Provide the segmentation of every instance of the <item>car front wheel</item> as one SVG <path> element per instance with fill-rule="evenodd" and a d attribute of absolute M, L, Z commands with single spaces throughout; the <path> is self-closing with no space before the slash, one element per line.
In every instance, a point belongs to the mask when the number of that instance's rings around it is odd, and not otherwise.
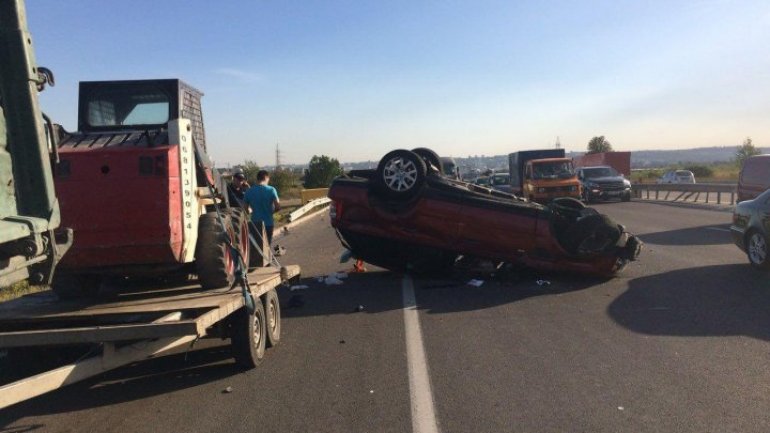
<path fill-rule="evenodd" d="M 415 195 L 421 188 L 425 181 L 426 171 L 426 167 L 425 163 L 421 157 L 414 153 L 406 150 L 395 150 L 385 155 L 380 162 L 377 169 L 377 176 L 381 189 L 385 195 L 395 199 L 409 198 Z"/>
<path fill-rule="evenodd" d="M 765 270 L 770 268 L 770 260 L 768 260 L 768 245 L 766 237 L 761 233 L 757 231 L 751 231 L 748 236 L 746 246 L 747 256 L 752 267 Z"/>

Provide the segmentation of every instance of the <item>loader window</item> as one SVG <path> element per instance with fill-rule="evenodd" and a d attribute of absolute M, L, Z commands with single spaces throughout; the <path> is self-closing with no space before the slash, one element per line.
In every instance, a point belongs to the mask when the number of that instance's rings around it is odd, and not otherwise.
<path fill-rule="evenodd" d="M 165 92 L 153 86 L 138 86 L 129 88 L 103 88 L 93 92 L 88 101 L 88 124 L 93 127 L 128 126 L 162 125 L 168 122 L 170 117 L 170 98 Z"/>

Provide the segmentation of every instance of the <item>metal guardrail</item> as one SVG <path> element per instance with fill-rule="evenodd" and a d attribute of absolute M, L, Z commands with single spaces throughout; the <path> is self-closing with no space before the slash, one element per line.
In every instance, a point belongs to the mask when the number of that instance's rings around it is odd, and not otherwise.
<path fill-rule="evenodd" d="M 694 184 L 636 184 L 632 185 L 634 197 L 642 199 L 670 201 L 712 203 L 734 205 L 737 185 L 733 183 L 729 184 L 723 184 L 698 183 Z M 727 199 L 729 195 L 729 202 Z"/>
<path fill-rule="evenodd" d="M 328 197 L 324 197 L 310 201 L 306 204 L 292 212 L 288 216 L 288 221 L 292 222 L 296 220 L 304 215 L 314 208 L 319 206 L 323 206 L 328 204 L 332 201 Z"/>

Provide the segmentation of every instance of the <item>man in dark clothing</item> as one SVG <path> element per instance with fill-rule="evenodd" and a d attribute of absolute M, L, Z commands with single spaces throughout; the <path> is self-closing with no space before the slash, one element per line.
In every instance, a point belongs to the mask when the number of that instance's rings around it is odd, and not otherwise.
<path fill-rule="evenodd" d="M 237 168 L 233 174 L 233 180 L 228 186 L 228 196 L 231 206 L 236 206 L 245 207 L 244 198 L 245 193 L 250 187 L 242 170 Z"/>

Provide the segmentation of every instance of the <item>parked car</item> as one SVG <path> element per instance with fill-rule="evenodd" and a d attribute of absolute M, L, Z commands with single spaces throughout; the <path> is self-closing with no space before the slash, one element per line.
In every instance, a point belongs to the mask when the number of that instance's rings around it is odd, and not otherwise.
<path fill-rule="evenodd" d="M 361 171 L 335 179 L 328 194 L 332 200 L 331 221 L 342 242 L 356 257 L 373 264 L 397 271 L 412 270 L 419 271 L 438 270 L 450 267 L 459 255 L 470 256 L 502 262 L 517 263 L 542 269 L 610 275 L 622 270 L 628 262 L 637 259 L 641 249 L 641 242 L 610 218 L 572 198 L 559 198 L 546 205 L 531 202 L 513 195 L 476 185 L 447 178 L 429 167 L 418 154 L 405 150 L 395 150 L 383 156 L 376 170 Z"/>
<path fill-rule="evenodd" d="M 770 188 L 770 155 L 758 155 L 749 158 L 745 161 L 741 170 L 737 190 L 737 201 L 739 202 L 752 199 L 756 197 L 764 191 Z"/>
<path fill-rule="evenodd" d="M 590 167 L 582 167 L 577 170 L 578 179 L 581 181 L 582 197 L 585 202 L 590 202 L 597 199 L 605 200 L 612 198 L 618 198 L 623 201 L 631 201 L 631 182 L 611 166 L 592 166 Z"/>
<path fill-rule="evenodd" d="M 688 170 L 672 170 L 667 172 L 657 180 L 657 184 L 692 184 L 696 183 L 696 181 L 693 172 Z"/>
<path fill-rule="evenodd" d="M 768 228 L 770 228 L 770 190 L 767 190 L 752 200 L 742 201 L 736 205 L 733 214 L 733 222 L 730 228 L 735 244 L 746 253 L 750 264 L 757 269 L 770 269 L 770 263 L 768 243 Z"/>
<path fill-rule="evenodd" d="M 474 182 L 477 185 L 485 186 L 491 188 L 495 190 L 504 192 L 511 193 L 512 189 L 509 173 L 505 172 L 495 173 L 477 178 Z"/>

